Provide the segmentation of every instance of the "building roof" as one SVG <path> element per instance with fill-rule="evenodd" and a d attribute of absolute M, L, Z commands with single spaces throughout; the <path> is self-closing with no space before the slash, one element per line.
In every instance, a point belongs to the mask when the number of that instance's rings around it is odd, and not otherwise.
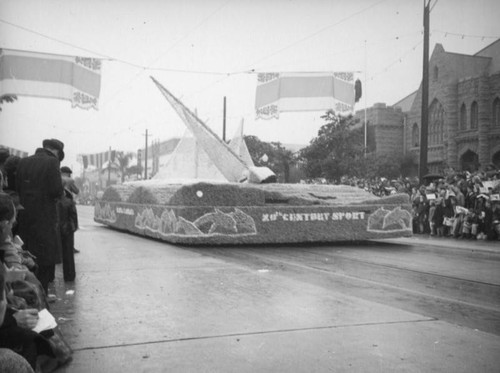
<path fill-rule="evenodd" d="M 487 57 L 491 58 L 491 62 L 489 72 L 491 74 L 500 71 L 500 39 L 498 39 L 492 43 L 475 54 L 474 56 L 483 57 Z"/>
<path fill-rule="evenodd" d="M 392 107 L 397 108 L 395 107 L 400 107 L 402 111 L 402 112 L 406 112 L 410 111 L 412 105 L 416 96 L 418 91 L 414 91 L 402 99 L 395 103 Z"/>
<path fill-rule="evenodd" d="M 500 71 L 500 38 L 473 55 L 463 54 L 445 51 L 444 47 L 439 43 L 435 44 L 430 59 L 430 65 L 435 67 L 439 73 L 440 78 L 444 76 L 444 81 L 451 82 L 469 78 L 477 77 L 485 73 L 492 74 Z M 420 93 L 421 86 L 416 91 L 396 102 L 392 107 L 400 107 L 403 112 L 409 112 L 414 104 L 416 98 Z"/>

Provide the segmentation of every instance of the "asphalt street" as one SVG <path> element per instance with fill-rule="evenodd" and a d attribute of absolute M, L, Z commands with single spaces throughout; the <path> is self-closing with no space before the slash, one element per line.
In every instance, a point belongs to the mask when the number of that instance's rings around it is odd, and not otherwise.
<path fill-rule="evenodd" d="M 76 256 L 77 278 L 74 283 L 63 283 L 59 267 L 53 290 L 58 298 L 51 308 L 67 340 L 74 350 L 74 360 L 61 372 L 438 372 L 498 372 L 500 344 L 500 244 L 496 242 L 478 242 L 418 237 L 373 242 L 286 246 L 200 247 L 177 246 L 113 230 L 92 221 L 93 207 L 79 206 L 80 228 L 76 235 L 76 247 L 81 251 Z"/>

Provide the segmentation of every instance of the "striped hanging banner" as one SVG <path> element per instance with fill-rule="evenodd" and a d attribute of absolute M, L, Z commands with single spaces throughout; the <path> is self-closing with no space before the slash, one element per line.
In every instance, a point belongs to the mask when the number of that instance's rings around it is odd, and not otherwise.
<path fill-rule="evenodd" d="M 257 119 L 264 119 L 279 118 L 279 112 L 319 111 L 332 109 L 338 113 L 353 112 L 355 100 L 355 91 L 354 74 L 350 72 L 343 72 L 329 73 L 324 73 L 259 73 L 257 77 L 258 81 L 257 85 L 255 106 Z"/>
<path fill-rule="evenodd" d="M 77 156 L 77 160 L 82 163 L 83 163 L 85 169 L 89 166 L 92 166 L 96 168 L 101 169 L 106 162 L 108 162 L 110 156 L 111 154 L 112 157 L 114 152 L 116 155 L 116 151 L 103 151 L 105 152 L 90 154 L 80 154 Z"/>
<path fill-rule="evenodd" d="M 0 95 L 12 95 L 62 99 L 72 101 L 72 107 L 78 107 L 86 109 L 93 108 L 97 110 L 101 81 L 101 69 L 102 61 L 99 59 L 74 56 L 67 56 L 6 49 L 0 49 Z"/>

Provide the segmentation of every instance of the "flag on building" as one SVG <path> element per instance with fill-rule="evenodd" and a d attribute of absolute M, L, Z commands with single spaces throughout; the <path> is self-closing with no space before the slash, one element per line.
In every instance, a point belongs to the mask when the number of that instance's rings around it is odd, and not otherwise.
<path fill-rule="evenodd" d="M 101 81 L 101 67 L 102 63 L 101 59 L 73 56 L 69 56 L 5 49 L 0 49 L 0 96 L 9 95 L 27 96 L 68 100 L 72 102 L 72 107 L 78 107 L 86 109 L 93 108 L 97 110 Z"/>
<path fill-rule="evenodd" d="M 306 111 L 319 111 L 332 109 L 337 113 L 353 112 L 355 100 L 355 87 L 354 74 L 349 72 L 323 73 L 259 73 L 257 77 L 258 81 L 257 85 L 255 106 L 257 118 L 266 119 L 279 118 L 279 112 Z"/>

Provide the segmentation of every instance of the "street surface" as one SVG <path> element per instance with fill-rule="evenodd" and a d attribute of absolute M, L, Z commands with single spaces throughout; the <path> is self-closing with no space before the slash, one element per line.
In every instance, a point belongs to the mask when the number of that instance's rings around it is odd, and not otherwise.
<path fill-rule="evenodd" d="M 500 243 L 417 237 L 376 242 L 286 246 L 202 247 L 177 246 L 113 230 L 93 222 L 93 207 L 78 206 L 80 229 L 76 235 L 76 246 L 81 252 L 75 255 L 77 274 L 76 283 L 64 284 L 59 267 L 54 290 L 58 298 L 51 308 L 67 340 L 74 350 L 74 360 L 61 372 L 440 372 L 499 372 L 500 358 Z"/>

